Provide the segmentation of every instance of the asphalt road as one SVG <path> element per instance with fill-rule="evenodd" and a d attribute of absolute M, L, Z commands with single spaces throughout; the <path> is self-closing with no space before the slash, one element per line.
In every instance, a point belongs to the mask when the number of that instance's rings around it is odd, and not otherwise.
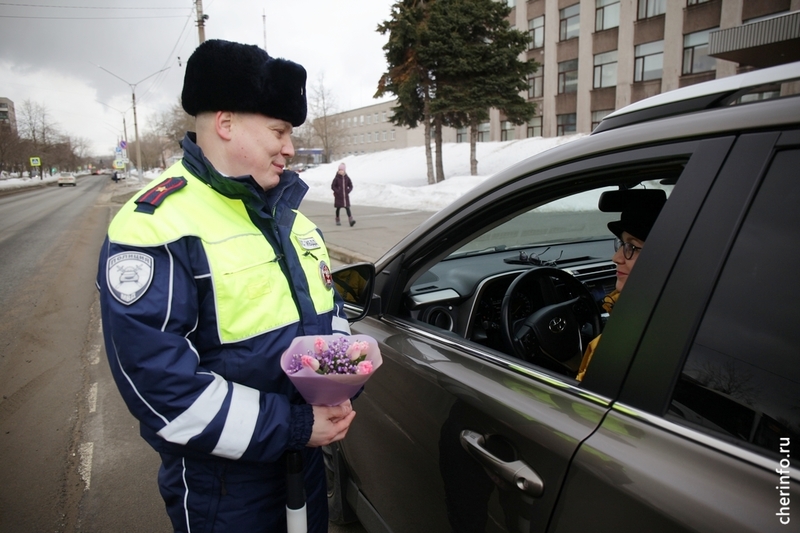
<path fill-rule="evenodd" d="M 0 532 L 28 533 L 57 532 L 130 532 L 155 533 L 172 531 L 155 483 L 159 460 L 157 455 L 139 436 L 137 423 L 127 411 L 110 376 L 103 346 L 95 281 L 98 253 L 110 219 L 131 191 L 123 184 L 114 184 L 105 176 L 84 176 L 75 188 L 43 187 L 0 197 L 0 420 Z M 331 526 L 330 533 L 362 533 L 366 530 L 357 524 L 345 527 Z"/>

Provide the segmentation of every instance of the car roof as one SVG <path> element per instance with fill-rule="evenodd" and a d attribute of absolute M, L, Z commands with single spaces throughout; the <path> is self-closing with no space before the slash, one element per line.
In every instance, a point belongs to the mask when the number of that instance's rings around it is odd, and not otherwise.
<path fill-rule="evenodd" d="M 683 115 L 709 109 L 729 106 L 743 95 L 759 87 L 800 79 L 800 61 L 713 80 L 665 92 L 628 105 L 607 115 L 592 134 L 640 122 L 676 115 Z"/>

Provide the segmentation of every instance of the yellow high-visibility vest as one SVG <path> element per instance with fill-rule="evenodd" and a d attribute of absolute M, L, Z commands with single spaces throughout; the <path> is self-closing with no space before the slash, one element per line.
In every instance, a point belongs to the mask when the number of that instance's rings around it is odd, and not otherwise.
<path fill-rule="evenodd" d="M 220 339 L 224 344 L 240 341 L 298 322 L 300 317 L 292 296 L 291 282 L 282 272 L 276 253 L 259 228 L 253 224 L 242 201 L 225 197 L 194 176 L 179 161 L 165 172 L 166 176 L 179 176 L 186 179 L 187 185 L 169 196 L 152 214 L 136 212 L 135 196 L 126 203 L 112 221 L 107 234 L 112 243 L 137 247 L 152 247 L 166 245 L 187 236 L 195 236 L 201 240 L 211 271 Z M 321 315 L 334 309 L 334 292 L 319 272 L 330 265 L 329 255 L 314 223 L 295 210 L 296 215 L 292 228 L 292 244 L 300 262 L 316 312 Z"/>

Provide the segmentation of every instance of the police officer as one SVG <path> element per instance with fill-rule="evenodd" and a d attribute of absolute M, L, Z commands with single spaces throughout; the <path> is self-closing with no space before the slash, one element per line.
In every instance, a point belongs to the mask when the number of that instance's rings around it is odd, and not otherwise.
<path fill-rule="evenodd" d="M 279 358 L 295 336 L 338 333 L 350 334 L 340 298 L 330 282 L 330 259 L 318 228 L 297 210 L 308 186 L 284 166 L 294 153 L 290 135 L 306 119 L 305 68 L 288 60 L 273 58 L 256 46 L 211 39 L 199 45 L 187 63 L 181 102 L 187 113 L 196 117 L 196 133 L 188 132 L 182 143 L 185 157 L 122 207 L 111 223 L 100 256 L 98 279 L 106 350 L 114 379 L 130 411 L 140 422 L 141 435 L 162 457 L 158 483 L 175 531 L 254 532 L 286 531 L 285 454 L 293 450 L 303 450 L 309 531 L 327 532 L 327 507 L 324 470 L 319 447 L 344 438 L 355 414 L 349 401 L 334 407 L 307 406 L 281 369 Z"/>

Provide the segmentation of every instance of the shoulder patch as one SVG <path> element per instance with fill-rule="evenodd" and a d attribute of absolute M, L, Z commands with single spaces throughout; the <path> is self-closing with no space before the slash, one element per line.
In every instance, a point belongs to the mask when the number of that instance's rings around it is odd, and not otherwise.
<path fill-rule="evenodd" d="M 186 179 L 182 177 L 172 177 L 164 180 L 156 186 L 151 188 L 134 201 L 137 204 L 136 211 L 152 214 L 161 204 L 167 196 L 181 189 L 187 185 Z"/>
<path fill-rule="evenodd" d="M 130 305 L 139 299 L 147 290 L 152 282 L 154 261 L 152 256 L 139 252 L 122 252 L 109 257 L 107 261 L 107 271 L 106 276 L 108 288 L 116 300 L 125 305 Z"/>

